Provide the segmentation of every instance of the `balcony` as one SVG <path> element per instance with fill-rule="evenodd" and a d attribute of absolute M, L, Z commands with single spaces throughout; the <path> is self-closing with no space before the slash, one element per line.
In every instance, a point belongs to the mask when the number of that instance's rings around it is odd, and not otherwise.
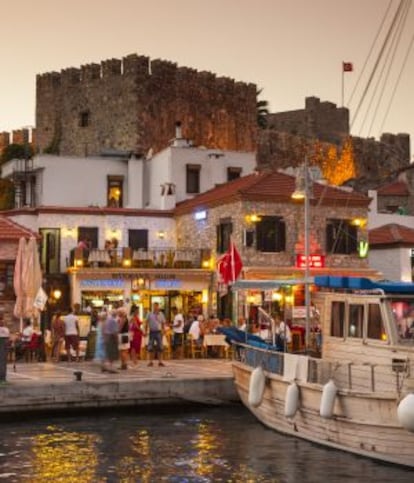
<path fill-rule="evenodd" d="M 68 266 L 79 268 L 125 268 L 178 269 L 209 269 L 211 266 L 211 249 L 200 249 L 184 248 L 180 249 L 170 248 L 142 250 L 134 250 L 129 247 L 114 249 L 95 249 L 87 250 L 80 248 L 71 249 Z"/>

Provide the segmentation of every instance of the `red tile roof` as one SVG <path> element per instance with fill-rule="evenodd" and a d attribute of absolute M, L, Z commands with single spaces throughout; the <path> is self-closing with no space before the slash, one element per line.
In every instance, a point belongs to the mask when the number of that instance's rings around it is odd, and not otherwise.
<path fill-rule="evenodd" d="M 295 189 L 295 177 L 280 172 L 272 171 L 263 171 L 263 172 L 251 174 L 220 185 L 191 199 L 178 203 L 175 210 L 175 214 L 180 214 L 187 213 L 198 207 L 216 206 L 238 200 L 245 199 L 259 201 L 292 201 L 291 196 Z M 362 206 L 367 207 L 370 201 L 370 198 L 360 193 L 347 191 L 342 189 L 317 183 L 313 183 L 313 195 L 312 199 L 313 203 L 326 204 L 340 203 L 352 206 Z"/>
<path fill-rule="evenodd" d="M 379 195 L 396 196 L 408 196 L 409 194 L 407 183 L 406 183 L 402 181 L 395 181 L 397 182 L 390 183 L 381 187 L 377 190 L 377 194 Z"/>
<path fill-rule="evenodd" d="M 34 237 L 38 238 L 38 234 L 16 223 L 4 216 L 0 216 L 0 241 L 18 240 L 22 237 L 27 238 Z"/>
<path fill-rule="evenodd" d="M 369 230 L 368 237 L 370 246 L 391 245 L 414 245 L 414 229 L 402 225 L 396 224 L 388 224 L 377 228 Z"/>

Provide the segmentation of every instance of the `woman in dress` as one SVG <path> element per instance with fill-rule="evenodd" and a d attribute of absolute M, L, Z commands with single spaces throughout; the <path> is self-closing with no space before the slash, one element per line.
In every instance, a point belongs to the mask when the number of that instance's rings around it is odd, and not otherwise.
<path fill-rule="evenodd" d="M 132 361 L 135 366 L 140 357 L 142 341 L 142 322 L 139 317 L 138 312 L 138 307 L 133 307 L 129 327 L 129 331 L 131 335 L 130 338 L 130 356 Z"/>

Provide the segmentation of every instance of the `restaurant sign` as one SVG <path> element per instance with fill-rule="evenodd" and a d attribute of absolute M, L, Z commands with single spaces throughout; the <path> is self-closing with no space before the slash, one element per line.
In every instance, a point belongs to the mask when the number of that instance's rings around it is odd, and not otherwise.
<path fill-rule="evenodd" d="M 325 256 L 323 255 L 309 255 L 308 260 L 308 264 L 309 268 L 324 268 L 325 266 Z M 299 268 L 306 268 L 306 256 L 301 254 L 297 254 L 296 257 L 296 267 Z"/>

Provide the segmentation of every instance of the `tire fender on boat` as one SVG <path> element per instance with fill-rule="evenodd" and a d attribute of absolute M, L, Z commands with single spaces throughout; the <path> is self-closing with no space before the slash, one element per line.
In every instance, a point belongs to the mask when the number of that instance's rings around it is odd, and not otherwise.
<path fill-rule="evenodd" d="M 412 393 L 404 397 L 400 402 L 397 409 L 397 413 L 398 419 L 401 425 L 406 429 L 414 433 L 414 394 Z"/>
<path fill-rule="evenodd" d="M 332 418 L 334 410 L 335 399 L 337 394 L 337 388 L 333 380 L 331 380 L 323 386 L 322 395 L 320 405 L 320 416 L 323 418 Z"/>
<path fill-rule="evenodd" d="M 265 375 L 263 370 L 261 366 L 257 366 L 252 372 L 250 378 L 249 388 L 248 401 L 249 405 L 253 407 L 257 407 L 261 404 L 265 387 Z"/>
<path fill-rule="evenodd" d="M 284 411 L 284 415 L 289 418 L 293 417 L 296 413 L 299 406 L 299 389 L 298 385 L 293 381 L 288 387 L 286 393 L 285 406 Z"/>

